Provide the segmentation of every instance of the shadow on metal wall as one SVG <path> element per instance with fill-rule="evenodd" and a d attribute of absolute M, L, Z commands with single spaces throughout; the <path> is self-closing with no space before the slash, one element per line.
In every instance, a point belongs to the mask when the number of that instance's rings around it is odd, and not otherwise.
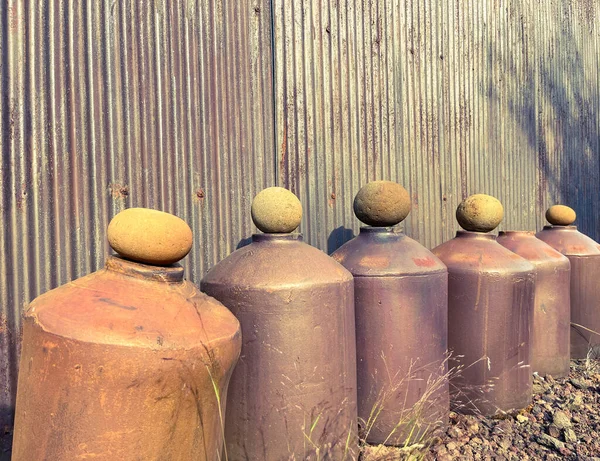
<path fill-rule="evenodd" d="M 536 155 L 537 171 L 537 208 L 542 212 L 551 204 L 562 203 L 576 209 L 578 229 L 598 241 L 600 237 L 600 141 L 599 137 L 600 115 L 600 103 L 596 71 L 598 56 L 594 51 L 599 32 L 594 30 L 594 13 L 579 10 L 569 2 L 559 4 L 545 7 L 547 16 L 562 17 L 563 21 L 538 21 L 535 25 L 535 46 L 525 46 L 527 56 L 517 56 L 506 51 L 506 46 L 494 41 L 488 43 L 490 56 L 501 56 L 505 80 L 513 79 L 501 87 L 489 86 L 489 97 L 494 102 L 507 105 L 508 111 L 526 136 L 528 148 L 521 150 Z M 503 92 L 507 86 L 517 90 Z"/>

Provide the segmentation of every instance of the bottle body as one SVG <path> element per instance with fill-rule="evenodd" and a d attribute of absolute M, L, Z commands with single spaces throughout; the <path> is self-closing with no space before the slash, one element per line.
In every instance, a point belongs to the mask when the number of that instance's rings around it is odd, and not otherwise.
<path fill-rule="evenodd" d="M 530 367 L 530 328 L 533 313 L 535 272 L 533 266 L 527 261 L 498 244 L 493 235 L 474 232 L 459 231 L 456 238 L 437 247 L 432 251 L 447 265 L 449 274 L 448 329 L 448 342 L 453 361 L 459 368 L 451 375 L 451 408 L 462 413 L 480 413 L 488 415 L 524 408 L 532 401 L 532 375 Z"/>
<path fill-rule="evenodd" d="M 24 334 L 19 377 L 13 453 L 14 460 L 69 460 L 90 457 L 100 460 L 159 460 L 216 459 L 222 448 L 222 416 L 229 378 L 239 354 L 241 340 L 238 322 L 226 308 L 203 294 L 192 284 L 183 280 L 183 270 L 179 267 L 157 268 L 112 257 L 107 263 L 107 269 L 96 272 L 43 295 L 32 302 L 24 321 Z"/>
<path fill-rule="evenodd" d="M 263 459 L 268 460 L 291 459 L 355 459 L 358 455 L 356 435 L 356 358 L 354 324 L 353 281 L 349 273 L 323 253 L 301 242 L 297 234 L 261 234 L 253 236 L 253 243 L 235 252 L 212 269 L 202 281 L 201 289 L 229 307 L 241 323 L 243 340 L 240 362 L 231 379 L 225 429 L 226 449 L 230 459 L 242 460 Z"/>
<path fill-rule="evenodd" d="M 543 230 L 537 233 L 537 237 L 567 257 L 571 264 L 570 287 L 571 314 L 570 347 L 572 359 L 584 359 L 588 357 L 600 357 L 600 285 L 597 280 L 600 269 L 600 245 L 592 239 L 577 231 L 576 226 L 545 226 Z"/>
<path fill-rule="evenodd" d="M 355 278 L 355 295 L 357 362 L 358 413 L 365 439 L 372 444 L 402 445 L 414 443 L 435 428 L 446 426 L 448 418 L 447 345 L 447 274 L 445 266 L 429 251 L 394 228 L 361 228 L 360 235 L 337 250 L 332 256 L 349 270 Z"/>
<path fill-rule="evenodd" d="M 500 232 L 497 242 L 527 260 L 534 265 L 536 271 L 535 294 L 535 301 L 531 331 L 531 370 L 543 376 L 549 374 L 555 377 L 568 376 L 570 364 L 570 264 L 567 258 L 542 241 L 536 238 L 534 232 L 508 231 L 510 232 Z"/>

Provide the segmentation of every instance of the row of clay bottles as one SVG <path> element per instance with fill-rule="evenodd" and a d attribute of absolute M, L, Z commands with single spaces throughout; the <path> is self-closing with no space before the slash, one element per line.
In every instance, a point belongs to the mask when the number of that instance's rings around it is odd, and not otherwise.
<path fill-rule="evenodd" d="M 210 270 L 201 282 L 202 293 L 187 280 L 177 262 L 189 252 L 193 241 L 190 227 L 177 217 L 151 209 L 128 209 L 116 216 L 108 227 L 108 241 L 118 254 L 107 259 L 106 268 L 51 291 L 33 301 L 25 315 L 16 412 L 13 460 L 218 460 L 358 459 L 359 439 L 396 446 L 414 441 L 446 423 L 449 409 L 490 414 L 522 408 L 531 402 L 531 372 L 565 374 L 569 365 L 569 315 L 574 316 L 570 347 L 576 358 L 600 341 L 592 332 L 600 330 L 600 295 L 591 280 L 600 263 L 600 247 L 570 225 L 575 218 L 566 207 L 551 208 L 547 217 L 554 225 L 537 234 L 555 249 L 528 232 L 504 232 L 498 239 L 490 233 L 503 220 L 502 204 L 492 197 L 477 194 L 466 199 L 456 212 L 464 231 L 431 252 L 403 234 L 398 225 L 410 212 L 409 193 L 399 184 L 380 180 L 363 186 L 354 200 L 355 215 L 368 226 L 331 256 L 304 243 L 297 232 L 303 212 L 298 198 L 283 188 L 269 188 L 254 197 L 251 217 L 261 232 Z M 579 265 L 569 278 L 569 261 L 561 253 Z M 571 314 L 569 299 L 579 302 Z"/>

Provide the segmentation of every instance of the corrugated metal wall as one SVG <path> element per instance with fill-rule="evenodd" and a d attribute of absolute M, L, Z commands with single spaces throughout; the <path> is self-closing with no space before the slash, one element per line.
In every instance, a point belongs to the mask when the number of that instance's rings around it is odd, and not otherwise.
<path fill-rule="evenodd" d="M 454 218 L 455 208 L 466 195 L 482 192 L 497 196 L 505 204 L 506 218 L 500 229 L 540 229 L 547 205 L 560 201 L 572 205 L 578 213 L 580 229 L 600 239 L 600 191 L 598 69 L 599 28 L 596 23 L 600 8 L 595 1 L 449 1 L 413 2 L 397 0 L 298 2 L 274 1 L 276 121 L 280 181 L 299 193 L 309 210 L 302 227 L 310 242 L 330 252 L 359 230 L 351 206 L 354 195 L 365 181 L 388 178 L 405 184 L 413 199 L 413 210 L 406 223 L 406 232 L 431 248 L 452 237 L 457 227 Z"/>
<path fill-rule="evenodd" d="M 546 206 L 559 200 L 576 208 L 581 230 L 600 239 L 600 173 L 598 63 L 600 7 L 592 0 L 509 2 L 362 0 L 285 1 L 167 0 L 40 1 L 11 0 L 0 3 L 0 178 L 1 182 L 0 275 L 0 386 L 3 422 L 7 422 L 14 402 L 19 316 L 26 303 L 42 292 L 100 267 L 107 251 L 104 230 L 112 215 L 127 206 L 148 206 L 172 212 L 189 221 L 198 242 L 185 262 L 188 277 L 196 283 L 210 266 L 244 243 L 253 231 L 249 217 L 250 200 L 259 189 L 275 184 L 288 186 L 300 196 L 306 211 L 301 228 L 310 243 L 331 252 L 359 230 L 351 206 L 354 195 L 368 179 L 393 179 L 405 184 L 413 198 L 413 211 L 406 224 L 407 233 L 431 248 L 454 235 L 454 209 L 464 196 L 477 192 L 493 193 L 506 204 L 505 228 L 539 229 Z"/>
<path fill-rule="evenodd" d="M 0 402 L 12 407 L 16 376 L 16 347 L 21 311 L 28 301 L 51 288 L 102 267 L 106 252 L 105 229 L 111 217 L 125 207 L 144 206 L 165 210 L 183 217 L 192 226 L 197 243 L 185 261 L 187 276 L 198 282 L 206 269 L 232 251 L 253 232 L 247 210 L 256 192 L 275 183 L 271 16 L 269 2 L 193 1 L 34 1 L 14 0 L 0 3 L 1 88 L 2 214 L 0 273 L 0 302 L 2 306 L 0 373 Z"/>

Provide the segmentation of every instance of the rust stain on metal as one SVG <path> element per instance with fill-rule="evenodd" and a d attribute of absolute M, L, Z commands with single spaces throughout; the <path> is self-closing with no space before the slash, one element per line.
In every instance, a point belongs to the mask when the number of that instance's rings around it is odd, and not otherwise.
<path fill-rule="evenodd" d="M 197 189 L 195 194 L 194 195 L 194 201 L 203 205 L 205 200 L 206 196 L 205 192 L 203 188 L 199 188 L 201 189 Z"/>
<path fill-rule="evenodd" d="M 18 28 L 19 18 L 19 2 L 12 2 L 8 7 L 9 27 L 11 32 L 13 33 L 17 32 Z"/>
<path fill-rule="evenodd" d="M 110 184 L 109 185 L 109 190 L 114 200 L 115 199 L 126 199 L 129 195 L 129 187 L 125 185 L 123 185 L 116 183 L 112 183 Z"/>
<path fill-rule="evenodd" d="M 283 138 L 281 146 L 281 156 L 279 164 L 280 170 L 280 176 L 284 185 L 284 187 L 288 187 L 288 183 L 287 176 L 286 171 L 287 173 L 287 127 L 284 122 L 283 131 Z"/>

